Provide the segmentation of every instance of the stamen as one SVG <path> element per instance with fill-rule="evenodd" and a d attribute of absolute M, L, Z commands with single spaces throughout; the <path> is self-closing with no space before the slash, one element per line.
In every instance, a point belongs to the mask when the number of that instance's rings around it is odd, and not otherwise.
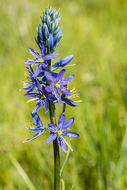
<path fill-rule="evenodd" d="M 77 102 L 84 102 L 81 100 L 76 100 L 78 101 L 74 101 Z"/>
<path fill-rule="evenodd" d="M 77 64 L 73 64 L 69 65 L 64 66 L 66 67 L 69 67 L 74 66 Z"/>
<path fill-rule="evenodd" d="M 67 97 L 69 98 L 75 98 L 79 95 L 77 94 L 73 94 L 69 96 Z"/>
<path fill-rule="evenodd" d="M 26 82 L 23 82 L 23 87 L 24 87 L 28 84 Z"/>
<path fill-rule="evenodd" d="M 24 73 L 25 78 L 29 78 L 28 77 L 27 73 Z"/>
<path fill-rule="evenodd" d="M 39 62 L 43 62 L 43 59 L 40 58 L 36 61 Z"/>
<path fill-rule="evenodd" d="M 43 94 L 42 97 L 44 99 L 47 97 Z"/>
<path fill-rule="evenodd" d="M 26 102 L 27 103 L 37 100 L 39 98 L 33 98 L 29 100 Z"/>
<path fill-rule="evenodd" d="M 60 88 L 60 85 L 57 83 L 54 85 L 58 88 Z"/>
<path fill-rule="evenodd" d="M 57 132 L 59 136 L 62 134 L 62 131 L 58 130 Z"/>
<path fill-rule="evenodd" d="M 73 150 L 70 144 L 64 139 L 65 142 L 70 150 L 73 151 Z"/>
<path fill-rule="evenodd" d="M 76 92 L 76 89 L 74 88 L 70 91 L 72 92 Z"/>

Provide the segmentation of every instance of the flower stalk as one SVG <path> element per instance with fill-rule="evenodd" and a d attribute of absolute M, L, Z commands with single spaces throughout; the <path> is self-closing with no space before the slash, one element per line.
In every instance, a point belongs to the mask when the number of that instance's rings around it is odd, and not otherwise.
<path fill-rule="evenodd" d="M 72 98 L 76 98 L 77 96 L 75 89 L 69 90 L 69 84 L 74 79 L 74 75 L 69 76 L 65 78 L 64 75 L 66 71 L 63 67 L 67 66 L 71 61 L 73 59 L 73 55 L 70 55 L 56 62 L 52 65 L 51 59 L 55 59 L 60 55 L 54 54 L 56 50 L 62 37 L 62 31 L 59 25 L 60 19 L 59 12 L 54 9 L 50 8 L 46 9 L 42 18 L 42 26 L 40 23 L 38 27 L 38 32 L 36 40 L 37 44 L 40 49 L 40 53 L 29 47 L 30 52 L 34 57 L 34 59 L 29 59 L 25 61 L 25 66 L 28 72 L 28 75 L 26 75 L 27 80 L 26 85 L 22 88 L 28 91 L 23 95 L 32 99 L 26 102 L 35 102 L 36 105 L 31 113 L 34 122 L 34 126 L 27 128 L 36 134 L 32 137 L 23 142 L 27 142 L 36 138 L 42 134 L 42 133 L 47 132 L 51 135 L 47 138 L 46 145 L 53 141 L 54 161 L 54 190 L 60 190 L 60 155 L 59 146 L 66 153 L 66 144 L 70 148 L 66 138 L 75 138 L 80 137 L 78 133 L 70 131 L 69 129 L 74 122 L 75 116 L 67 120 L 65 115 L 66 105 L 69 105 L 74 107 L 77 106 L 76 101 L 72 101 Z M 37 112 L 44 106 L 46 114 L 49 110 L 50 122 L 48 124 L 48 128 L 43 126 L 43 124 Z M 56 121 L 55 110 L 58 103 L 62 106 L 62 112 L 59 117 L 58 121 Z M 62 68 L 61 72 L 56 72 L 56 70 Z M 67 152 L 67 159 L 69 155 Z"/>
<path fill-rule="evenodd" d="M 59 146 L 56 138 L 53 142 L 54 159 L 54 190 L 60 190 L 60 157 Z M 54 103 L 51 101 L 49 101 L 49 108 L 50 120 L 51 124 L 57 125 L 56 124 L 56 120 L 55 111 L 54 107 L 55 107 Z"/>

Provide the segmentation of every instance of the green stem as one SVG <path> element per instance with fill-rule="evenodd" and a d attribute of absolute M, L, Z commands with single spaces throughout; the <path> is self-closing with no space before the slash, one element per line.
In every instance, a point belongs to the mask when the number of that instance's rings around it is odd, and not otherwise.
<path fill-rule="evenodd" d="M 60 190 L 60 159 L 59 146 L 56 138 L 53 142 L 54 156 L 54 190 Z M 54 103 L 50 101 L 49 104 L 50 119 L 52 124 L 56 124 L 56 119 L 55 114 Z"/>
<path fill-rule="evenodd" d="M 54 190 L 60 190 L 60 159 L 59 146 L 56 138 L 53 142 L 54 156 Z M 55 110 L 54 106 L 55 106 L 53 102 L 51 101 L 49 101 L 49 107 L 50 119 L 51 123 L 56 125 L 56 121 Z M 51 69 L 51 61 L 49 61 L 49 69 L 48 67 L 49 72 L 51 72 L 50 67 Z M 47 83 L 48 84 L 50 85 L 50 83 L 48 80 Z"/>

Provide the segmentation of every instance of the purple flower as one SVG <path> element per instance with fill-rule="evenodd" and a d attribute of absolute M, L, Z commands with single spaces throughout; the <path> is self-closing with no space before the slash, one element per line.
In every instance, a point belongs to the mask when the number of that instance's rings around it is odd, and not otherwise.
<path fill-rule="evenodd" d="M 32 140 L 36 138 L 41 135 L 44 131 L 44 129 L 45 129 L 41 120 L 40 119 L 38 114 L 36 113 L 32 114 L 34 113 L 31 113 L 34 121 L 34 124 L 36 127 L 33 126 L 29 128 L 28 129 L 36 133 L 33 137 L 28 139 L 22 142 L 24 142 L 24 143 Z"/>
<path fill-rule="evenodd" d="M 56 77 L 55 77 L 50 73 L 46 71 L 45 70 L 45 75 L 47 79 L 51 82 L 51 85 L 50 86 L 46 86 L 46 91 L 52 93 L 53 95 L 54 93 L 57 99 L 60 104 L 61 106 L 62 104 L 62 99 L 61 101 L 60 91 L 63 95 L 64 94 L 68 96 L 72 94 L 71 93 L 69 89 L 68 91 L 68 84 L 73 80 L 74 76 L 75 75 L 72 75 L 66 78 L 63 78 L 64 72 L 65 74 L 65 69 L 62 70 L 58 73 Z"/>
<path fill-rule="evenodd" d="M 65 141 L 63 137 L 66 136 L 66 137 L 75 138 L 79 137 L 80 135 L 75 132 L 69 131 L 68 130 L 71 126 L 73 123 L 75 118 L 73 117 L 66 121 L 65 120 L 65 115 L 62 113 L 59 118 L 58 124 L 58 128 L 57 130 L 57 126 L 53 124 L 48 124 L 50 131 L 51 135 L 47 138 L 46 144 L 50 144 L 49 143 L 57 138 L 58 143 L 61 148 L 65 153 L 66 151 Z"/>
<path fill-rule="evenodd" d="M 33 92 L 29 91 L 25 94 L 24 95 L 24 96 L 34 98 L 34 99 L 37 104 L 32 112 L 32 113 L 36 113 L 44 104 L 45 108 L 45 112 L 47 112 L 49 107 L 49 100 L 51 101 L 55 100 L 55 96 L 52 94 L 47 93 L 47 91 L 46 91 L 44 86 L 42 84 L 42 88 L 40 84 L 39 83 L 38 87 L 37 92 Z"/>
<path fill-rule="evenodd" d="M 25 63 L 28 64 L 36 64 L 34 65 L 42 64 L 44 68 L 46 63 L 47 65 L 47 61 L 53 59 L 57 58 L 59 55 L 55 54 L 49 54 L 45 55 L 45 48 L 43 45 L 41 52 L 41 54 L 40 54 L 34 50 L 35 49 L 29 48 L 29 49 L 31 53 L 35 58 L 36 59 L 30 60 L 26 60 Z"/>
<path fill-rule="evenodd" d="M 33 49 L 31 48 L 29 48 L 30 52 L 34 57 L 36 59 L 31 60 L 31 59 L 25 61 L 25 63 L 29 65 L 33 64 L 38 66 L 36 71 L 34 75 L 34 77 L 39 77 L 44 75 L 44 71 L 45 71 L 48 65 L 48 62 L 46 61 L 57 58 L 59 55 L 53 54 L 49 54 L 45 55 L 45 47 L 44 44 L 41 50 L 41 54 L 40 54 Z"/>
<path fill-rule="evenodd" d="M 36 76 L 34 76 L 35 74 L 33 70 L 31 65 L 27 66 L 25 66 L 27 69 L 29 73 L 29 76 L 26 77 L 29 79 L 29 82 L 27 82 L 27 85 L 22 88 L 26 90 L 33 91 L 37 86 L 38 88 L 38 86 L 40 83 Z"/>

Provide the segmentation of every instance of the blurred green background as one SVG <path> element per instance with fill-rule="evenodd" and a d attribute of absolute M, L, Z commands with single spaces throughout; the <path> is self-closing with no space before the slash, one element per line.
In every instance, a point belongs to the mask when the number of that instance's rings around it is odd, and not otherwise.
<path fill-rule="evenodd" d="M 77 116 L 72 129 L 80 133 L 81 137 L 77 139 L 72 140 L 72 147 L 74 150 L 70 155 L 62 176 L 66 190 L 127 190 L 127 84 L 127 0 L 35 0 L 1 0 L 0 13 L 0 190 L 41 190 L 39 189 L 49 190 L 53 189 L 53 159 L 52 144 L 45 145 L 47 134 L 40 136 L 38 139 L 22 145 L 22 141 L 33 135 L 25 127 L 30 127 L 32 123 L 30 113 L 34 106 L 33 103 L 26 104 L 27 98 L 22 96 L 24 92 L 22 88 L 25 70 L 24 61 L 29 57 L 28 46 L 38 50 L 37 46 L 34 39 L 36 35 L 36 28 L 41 21 L 40 16 L 45 8 L 50 6 L 60 10 L 61 18 L 61 24 L 63 32 L 63 37 L 57 51 L 62 58 L 70 54 L 74 54 L 73 62 L 77 66 L 68 68 L 67 75 L 75 73 L 75 78 L 71 88 L 75 87 L 80 94 L 80 98 L 83 102 L 76 108 L 67 107 L 67 117 Z M 45 110 L 41 110 L 42 119 L 45 126 L 49 120 L 49 115 L 42 112 Z M 65 157 L 65 153 L 61 152 L 61 165 Z M 58 105 L 57 117 L 61 109 Z"/>

